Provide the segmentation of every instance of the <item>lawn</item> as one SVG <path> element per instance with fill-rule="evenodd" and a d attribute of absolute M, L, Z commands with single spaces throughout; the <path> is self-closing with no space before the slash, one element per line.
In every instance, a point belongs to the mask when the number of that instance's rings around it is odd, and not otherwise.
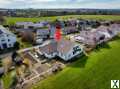
<path fill-rule="evenodd" d="M 46 21 L 50 21 L 58 19 L 67 19 L 71 17 L 76 18 L 89 19 L 103 20 L 120 20 L 120 14 L 119 16 L 117 15 L 68 15 L 64 16 L 59 16 L 45 17 L 34 18 L 30 18 L 16 17 L 8 17 L 6 18 L 7 22 L 6 20 L 7 24 L 15 24 L 16 22 L 25 21 L 29 21 L 36 22 L 46 20 Z"/>
<path fill-rule="evenodd" d="M 0 78 L 1 79 L 3 80 L 4 88 L 5 89 L 9 89 L 10 85 L 12 82 L 15 71 L 12 71 L 8 73 L 5 75 L 1 77 L 3 78 Z"/>
<path fill-rule="evenodd" d="M 33 46 L 32 43 L 26 42 L 24 42 L 20 39 L 22 38 L 17 38 L 17 40 L 20 44 L 20 49 L 29 48 L 27 47 L 32 47 Z"/>
<path fill-rule="evenodd" d="M 31 88 L 34 89 L 110 89 L 110 86 L 111 80 L 117 79 L 115 80 L 120 80 L 120 36 L 113 41 L 109 42 L 109 44 L 105 44 L 101 47 L 98 47 L 97 49 L 90 53 L 88 57 L 83 56 L 85 57 L 80 58 L 76 61 L 68 66 L 62 71 L 59 73 L 55 75 L 53 75 L 46 79 L 40 82 Z"/>

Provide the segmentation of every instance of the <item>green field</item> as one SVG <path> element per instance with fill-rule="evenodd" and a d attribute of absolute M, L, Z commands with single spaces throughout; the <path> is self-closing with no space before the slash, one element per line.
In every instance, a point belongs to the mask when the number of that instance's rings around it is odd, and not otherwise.
<path fill-rule="evenodd" d="M 70 65 L 65 68 L 64 70 L 59 73 L 55 75 L 53 75 L 46 79 L 40 82 L 34 86 L 33 87 L 32 89 L 110 89 L 111 80 L 120 80 L 120 37 L 118 37 L 114 39 L 115 40 L 108 43 L 110 44 L 105 44 L 101 47 L 97 47 L 99 48 L 90 53 L 88 57 L 85 57 L 85 56 L 79 59 Z"/>
<path fill-rule="evenodd" d="M 24 21 L 29 21 L 36 22 L 40 21 L 45 20 L 49 21 L 57 19 L 67 19 L 71 17 L 76 18 L 89 19 L 103 20 L 120 20 L 120 16 L 116 15 L 67 15 L 65 16 L 59 16 L 45 17 L 33 18 L 29 18 L 15 17 L 8 17 L 6 18 L 7 22 L 7 24 L 13 24 L 17 22 Z"/>

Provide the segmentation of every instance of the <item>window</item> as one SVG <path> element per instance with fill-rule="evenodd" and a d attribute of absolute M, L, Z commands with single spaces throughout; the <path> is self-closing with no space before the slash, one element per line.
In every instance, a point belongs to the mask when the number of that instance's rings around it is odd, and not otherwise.
<path fill-rule="evenodd" d="M 9 44 L 9 47 L 11 47 L 11 44 Z"/>
<path fill-rule="evenodd" d="M 2 42 L 6 40 L 4 39 L 1 40 Z"/>
<path fill-rule="evenodd" d="M 78 47 L 80 46 L 77 46 L 73 48 L 73 55 L 77 52 L 82 50 Z"/>
<path fill-rule="evenodd" d="M 11 39 L 8 39 L 8 43 L 10 40 Z"/>
<path fill-rule="evenodd" d="M 71 57 L 71 54 L 69 54 L 68 57 Z"/>

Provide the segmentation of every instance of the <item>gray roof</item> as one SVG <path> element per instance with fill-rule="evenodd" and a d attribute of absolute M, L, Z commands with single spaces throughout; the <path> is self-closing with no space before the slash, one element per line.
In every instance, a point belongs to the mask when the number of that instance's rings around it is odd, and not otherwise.
<path fill-rule="evenodd" d="M 37 31 L 37 35 L 48 35 L 50 33 L 48 29 L 38 29 Z"/>
<path fill-rule="evenodd" d="M 58 41 L 57 46 L 57 51 L 61 53 L 66 54 L 75 46 L 75 43 L 65 39 L 60 39 L 62 40 Z"/>
<path fill-rule="evenodd" d="M 111 24 L 109 28 L 109 30 L 113 31 L 117 31 L 120 32 L 120 24 Z"/>
<path fill-rule="evenodd" d="M 96 43 L 99 42 L 100 38 L 104 35 L 98 32 L 85 31 L 81 31 L 79 35 L 76 36 L 77 39 L 81 42 L 85 44 L 92 45 L 98 44 Z M 83 39 L 78 39 L 81 38 Z"/>
<path fill-rule="evenodd" d="M 24 31 L 33 31 L 33 29 L 28 29 L 30 28 L 27 29 L 23 29 L 25 28 L 21 29 L 23 28 L 19 29 L 14 29 L 19 32 Z"/>
<path fill-rule="evenodd" d="M 57 41 L 52 41 L 48 44 L 42 47 L 40 47 L 40 51 L 43 53 L 52 54 L 50 53 L 59 52 L 65 54 L 69 52 L 71 49 L 71 47 L 72 49 L 74 45 L 75 47 L 75 43 L 65 39 L 61 39 L 60 41 L 56 42 Z"/>
<path fill-rule="evenodd" d="M 0 34 L 10 34 L 16 36 L 4 27 L 1 25 L 0 26 Z"/>
<path fill-rule="evenodd" d="M 57 42 L 53 41 L 50 42 L 50 43 L 44 46 L 39 48 L 42 53 L 53 54 L 51 53 L 57 52 Z"/>
<path fill-rule="evenodd" d="M 108 32 L 109 27 L 107 26 L 100 25 L 102 26 L 98 27 L 96 31 L 107 32 Z"/>

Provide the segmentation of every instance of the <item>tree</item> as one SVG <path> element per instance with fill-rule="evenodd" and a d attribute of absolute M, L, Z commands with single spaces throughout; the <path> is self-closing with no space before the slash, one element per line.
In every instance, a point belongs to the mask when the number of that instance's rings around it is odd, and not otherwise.
<path fill-rule="evenodd" d="M 33 43 L 34 41 L 34 33 L 31 31 L 24 31 L 22 32 L 21 33 L 22 41 L 24 42 L 28 42 Z"/>
<path fill-rule="evenodd" d="M 14 49 L 19 50 L 20 48 L 20 43 L 19 42 L 15 42 L 14 47 Z"/>

